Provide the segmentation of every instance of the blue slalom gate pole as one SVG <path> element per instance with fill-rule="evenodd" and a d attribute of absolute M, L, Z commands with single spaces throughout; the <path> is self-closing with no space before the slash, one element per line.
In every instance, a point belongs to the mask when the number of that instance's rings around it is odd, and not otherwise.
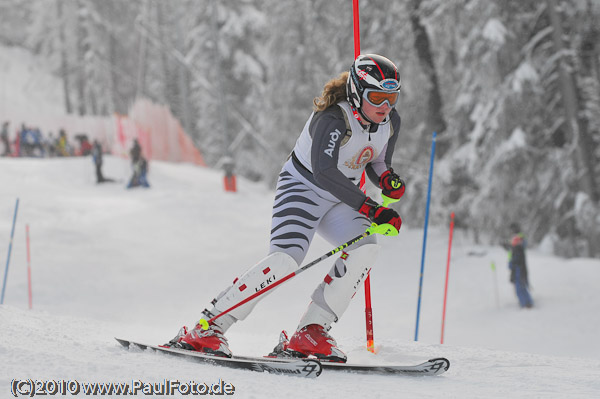
<path fill-rule="evenodd" d="M 425 258 L 428 224 L 430 204 L 432 182 L 435 152 L 436 140 L 437 133 L 433 132 L 431 152 L 430 167 L 429 172 L 426 208 L 424 227 L 424 233 L 422 250 L 422 254 L 420 274 L 418 297 L 417 313 L 416 320 L 415 336 L 414 340 L 418 342 L 418 333 L 419 329 L 420 313 L 422 290 Z"/>
<path fill-rule="evenodd" d="M 0 302 L 0 306 L 2 303 L 3 305 L 6 286 L 8 272 L 11 253 L 14 234 L 17 215 L 18 211 L 19 203 L 19 198 L 17 198 L 15 208 L 11 233 L 9 244 L 7 259 L 5 271 L 3 284 Z"/>

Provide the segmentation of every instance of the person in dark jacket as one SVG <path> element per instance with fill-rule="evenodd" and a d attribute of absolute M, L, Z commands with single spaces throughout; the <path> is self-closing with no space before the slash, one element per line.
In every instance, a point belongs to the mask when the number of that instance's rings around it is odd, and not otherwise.
<path fill-rule="evenodd" d="M 4 151 L 2 155 L 3 156 L 10 156 L 11 152 L 11 148 L 9 138 L 8 136 L 9 132 L 9 122 L 5 121 L 2 126 L 1 135 L 1 140 L 4 146 Z"/>
<path fill-rule="evenodd" d="M 127 189 L 140 186 L 141 187 L 149 188 L 150 186 L 147 179 L 148 167 L 148 162 L 142 154 L 142 150 L 138 140 L 134 139 L 133 145 L 130 151 L 132 166 L 133 174 L 127 186 Z"/>
<path fill-rule="evenodd" d="M 134 139 L 132 147 L 130 150 L 130 154 L 132 165 L 133 174 L 127 186 L 128 190 L 130 188 L 141 186 L 142 187 L 149 188 L 150 186 L 147 179 L 148 166 L 148 162 L 142 154 L 142 149 L 139 143 L 138 139 Z"/>
<path fill-rule="evenodd" d="M 141 154 L 142 156 L 142 151 L 141 147 L 137 138 L 133 141 L 132 149 L 131 147 L 130 152 L 130 156 L 132 164 L 132 165 L 136 165 L 140 160 Z"/>
<path fill-rule="evenodd" d="M 511 223 L 511 229 L 513 236 L 510 243 L 509 260 L 510 278 L 510 282 L 514 284 L 516 293 L 521 308 L 533 308 L 533 302 L 529 290 L 529 283 L 526 256 L 526 242 L 525 237 L 519 224 L 517 223 Z"/>
<path fill-rule="evenodd" d="M 92 158 L 95 166 L 97 183 L 114 182 L 114 179 L 104 177 L 102 172 L 103 158 L 103 150 L 101 145 L 98 140 L 94 140 L 91 151 Z"/>

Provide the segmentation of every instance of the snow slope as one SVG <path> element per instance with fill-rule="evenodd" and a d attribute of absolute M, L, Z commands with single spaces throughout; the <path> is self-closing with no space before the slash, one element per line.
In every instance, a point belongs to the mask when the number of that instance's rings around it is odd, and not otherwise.
<path fill-rule="evenodd" d="M 151 190 L 124 190 L 130 167 L 125 159 L 107 156 L 104 175 L 122 180 L 117 184 L 95 185 L 91 158 L 53 159 L 0 159 L 0 261 L 5 264 L 16 197 L 21 198 L 4 303 L 0 308 L 0 397 L 9 397 L 12 379 L 62 379 L 83 382 L 159 382 L 169 379 L 213 383 L 221 379 L 236 386 L 234 397 L 245 398 L 362 398 L 431 397 L 468 398 L 589 398 L 600 397 L 599 293 L 600 261 L 587 259 L 564 260 L 530 250 L 528 254 L 535 309 L 520 310 L 508 279 L 505 251 L 499 247 L 474 246 L 461 231 L 455 232 L 449 284 L 445 345 L 439 345 L 448 233 L 445 228 L 430 228 L 425 268 L 419 339 L 414 341 L 422 230 L 404 228 L 397 238 L 381 238 L 382 253 L 372 273 L 375 338 L 378 352 L 375 356 L 364 349 L 364 302 L 361 290 L 332 334 L 353 362 L 384 363 L 410 363 L 441 355 L 451 359 L 451 368 L 445 375 L 431 378 L 366 376 L 324 372 L 316 381 L 217 368 L 145 352 L 127 352 L 114 341 L 115 336 L 161 344 L 172 337 L 183 324 L 192 325 L 208 302 L 238 275 L 266 255 L 273 191 L 265 186 L 240 180 L 238 194 L 223 193 L 221 173 L 189 165 L 154 162 L 150 165 Z M 310 294 L 334 261 L 330 259 L 285 284 L 261 302 L 247 320 L 234 326 L 227 334 L 234 354 L 265 355 L 276 343 L 280 329 L 293 330 L 308 303 Z M 25 223 L 30 225 L 33 310 L 28 310 Z M 311 261 L 334 246 L 317 238 L 305 262 Z M 495 274 L 490 266 L 495 261 Z"/>

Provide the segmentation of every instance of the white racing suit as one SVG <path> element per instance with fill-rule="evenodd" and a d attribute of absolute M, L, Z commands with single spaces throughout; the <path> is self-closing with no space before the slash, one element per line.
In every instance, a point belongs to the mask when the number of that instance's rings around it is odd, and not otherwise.
<path fill-rule="evenodd" d="M 278 180 L 273 210 L 269 255 L 247 271 L 213 301 L 214 308 L 210 310 L 208 316 L 219 314 L 258 291 L 279 280 L 297 269 L 304 259 L 316 231 L 335 247 L 365 232 L 371 222 L 357 211 L 367 198 L 358 186 L 364 170 L 376 185 L 380 175 L 390 167 L 392 154 L 400 126 L 400 118 L 394 108 L 386 122 L 366 130 L 352 115 L 352 111 L 348 103 L 344 101 L 321 112 L 312 114 L 305 126 L 288 161 L 284 164 Z M 340 318 L 375 261 L 379 249 L 376 236 L 368 236 L 345 250 L 313 293 L 311 302 L 297 329 L 310 324 L 321 324 L 327 332 L 333 323 Z M 225 331 L 236 321 L 246 318 L 263 294 L 214 321 Z"/>

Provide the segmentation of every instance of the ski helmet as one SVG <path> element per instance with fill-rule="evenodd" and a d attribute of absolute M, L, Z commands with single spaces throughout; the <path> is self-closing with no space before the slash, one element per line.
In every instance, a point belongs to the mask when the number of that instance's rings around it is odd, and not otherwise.
<path fill-rule="evenodd" d="M 397 68 L 394 63 L 387 58 L 376 54 L 364 54 L 357 57 L 350 69 L 346 89 L 348 102 L 360 112 L 363 104 L 363 93 L 368 89 L 390 93 L 399 92 L 401 85 L 400 75 Z"/>

